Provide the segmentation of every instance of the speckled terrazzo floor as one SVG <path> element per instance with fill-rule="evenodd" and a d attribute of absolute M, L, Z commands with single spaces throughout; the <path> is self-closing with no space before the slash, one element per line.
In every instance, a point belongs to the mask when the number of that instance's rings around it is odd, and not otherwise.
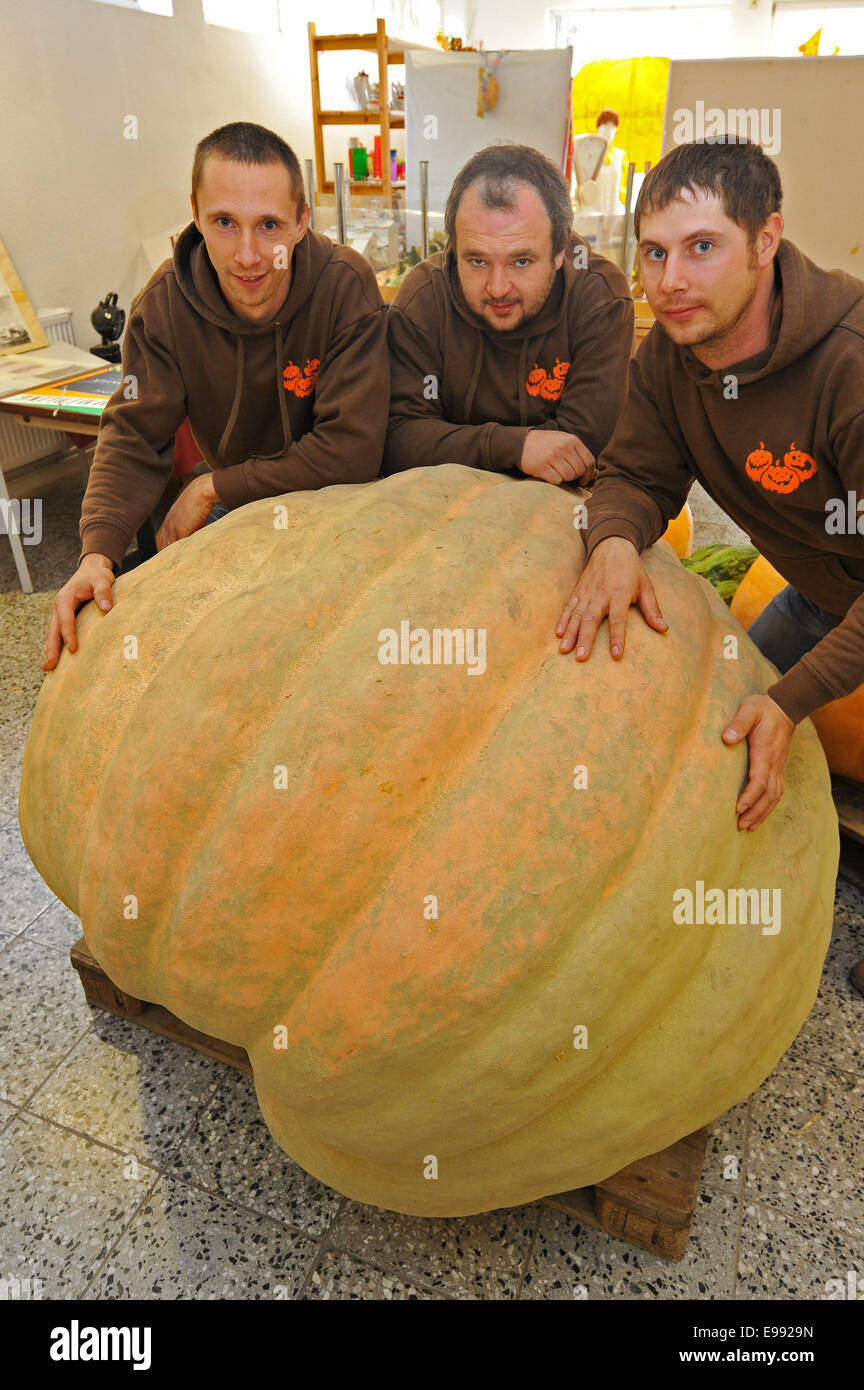
<path fill-rule="evenodd" d="M 829 1279 L 864 1278 L 864 1193 L 861 1182 L 864 1003 L 847 982 L 846 971 L 864 952 L 864 892 L 842 879 L 838 883 L 834 935 L 816 1007 L 793 1046 L 758 1092 L 715 1124 L 687 1256 L 675 1265 L 647 1255 L 539 1205 L 450 1221 L 405 1217 L 358 1205 L 311 1179 L 274 1145 L 260 1117 L 251 1079 L 87 1006 L 67 954 L 81 926 L 40 881 L 22 846 L 15 817 L 21 754 L 42 676 L 38 666 L 53 592 L 74 569 L 82 482 L 74 475 L 44 493 L 44 541 L 27 552 L 36 593 L 21 594 L 7 542 L 0 536 L 0 1274 L 41 1280 L 45 1299 L 574 1299 L 820 1299 Z M 696 545 L 739 537 L 708 500 L 695 495 Z"/>

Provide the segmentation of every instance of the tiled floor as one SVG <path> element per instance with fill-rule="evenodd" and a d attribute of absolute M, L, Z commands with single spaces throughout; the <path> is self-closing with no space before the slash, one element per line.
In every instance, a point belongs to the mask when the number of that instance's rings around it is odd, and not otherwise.
<path fill-rule="evenodd" d="M 24 852 L 15 815 L 21 751 L 41 678 L 38 665 L 51 594 L 75 561 L 80 484 L 72 483 L 46 498 L 46 540 L 32 569 L 39 593 L 21 596 L 8 554 L 0 543 L 0 1165 L 0 1276 L 41 1279 L 44 1298 L 257 1299 L 776 1299 L 825 1298 L 827 1280 L 863 1272 L 864 1204 L 861 1179 L 862 1058 L 861 1029 L 864 1005 L 845 979 L 849 966 L 864 954 L 864 893 L 850 883 L 839 882 L 834 934 L 817 1005 L 792 1048 L 757 1093 L 715 1124 L 688 1253 L 681 1263 L 666 1263 L 538 1205 L 446 1221 L 407 1217 L 368 1208 L 338 1195 L 304 1173 L 275 1146 L 260 1116 L 251 1079 L 88 1007 L 67 956 L 80 925 L 43 885 Z M 697 544 L 724 537 L 715 510 L 697 511 Z"/>

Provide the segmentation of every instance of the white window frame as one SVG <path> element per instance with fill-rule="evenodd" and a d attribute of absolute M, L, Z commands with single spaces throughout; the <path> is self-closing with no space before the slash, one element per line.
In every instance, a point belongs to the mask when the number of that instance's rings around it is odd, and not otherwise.
<path fill-rule="evenodd" d="M 93 2 L 111 5 L 115 7 L 130 9 L 163 18 L 174 18 L 173 0 L 93 0 Z M 154 3 L 159 8 L 151 8 Z"/>

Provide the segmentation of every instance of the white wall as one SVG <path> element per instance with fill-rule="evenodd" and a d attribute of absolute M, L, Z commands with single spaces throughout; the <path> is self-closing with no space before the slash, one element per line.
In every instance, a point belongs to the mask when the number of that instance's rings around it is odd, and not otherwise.
<path fill-rule="evenodd" d="M 312 3 L 286 5 L 283 37 L 252 35 L 204 24 L 200 0 L 175 0 L 172 19 L 85 0 L 0 0 L 0 234 L 36 310 L 71 305 L 78 343 L 86 348 L 99 340 L 89 324 L 89 314 L 106 292 L 116 290 L 124 308 L 150 275 L 139 243 L 190 215 L 188 198 L 195 142 L 220 124 L 244 118 L 277 130 L 302 160 L 313 155 L 307 29 Z M 313 9 L 319 32 L 335 32 L 324 3 Z M 123 119 L 130 114 L 139 118 L 139 139 L 123 139 Z M 355 21 L 370 25 L 372 4 L 354 4 Z"/>
<path fill-rule="evenodd" d="M 676 113 L 698 113 L 697 103 L 704 103 L 702 110 L 734 111 L 753 107 L 761 112 L 760 133 L 763 145 L 777 165 L 783 185 L 783 216 L 787 237 L 820 266 L 841 269 L 860 279 L 862 268 L 859 249 L 864 218 L 864 183 L 853 173 L 860 159 L 861 93 L 864 89 L 864 56 L 809 57 L 804 61 L 799 56 L 762 59 L 749 57 L 736 61 L 674 61 L 670 68 L 662 154 L 673 148 Z M 813 111 L 830 111 L 832 139 L 826 147 L 824 123 L 813 119 Z"/>
<path fill-rule="evenodd" d="M 215 127 L 231 120 L 250 119 L 275 129 L 292 145 L 301 161 L 313 154 L 306 20 L 314 16 L 319 33 L 372 29 L 379 14 L 395 36 L 433 43 L 436 16 L 443 14 L 445 30 L 490 47 L 551 47 L 550 6 L 533 0 L 285 0 L 282 36 L 253 35 L 204 24 L 200 0 L 174 0 L 175 16 L 170 19 L 86 0 L 0 0 L 0 233 L 36 310 L 72 306 L 78 342 L 87 347 L 96 341 L 88 316 L 104 293 L 116 289 L 124 308 L 150 275 L 140 243 L 189 216 L 189 179 L 195 142 Z M 767 53 L 771 0 L 734 0 L 736 54 Z M 342 127 L 327 131 L 328 162 L 342 155 L 352 128 Z M 124 116 L 138 117 L 139 139 L 123 139 Z M 344 78 L 335 75 L 334 104 L 343 105 Z M 340 65 L 341 53 L 322 58 L 322 73 Z M 344 54 L 349 71 L 370 63 Z M 611 0 L 590 0 L 595 5 L 611 6 Z"/>
<path fill-rule="evenodd" d="M 485 0 L 466 0 L 466 26 L 468 39 L 473 44 L 482 43 L 485 49 L 511 48 L 541 48 L 553 46 L 547 16 L 550 7 L 537 0 Z"/>
<path fill-rule="evenodd" d="M 581 9 L 618 9 L 658 4 L 658 0 L 568 0 L 559 0 L 554 4 L 544 4 L 542 0 L 467 0 L 467 24 L 471 43 L 482 42 L 485 48 L 514 48 L 547 47 L 553 45 L 553 28 L 550 16 L 552 10 Z M 729 56 L 767 55 L 771 21 L 772 0 L 731 0 L 734 12 Z M 675 17 L 657 13 L 657 41 L 649 54 L 634 54 L 629 56 L 668 56 L 663 39 Z M 705 53 L 692 56 L 728 56 Z"/>

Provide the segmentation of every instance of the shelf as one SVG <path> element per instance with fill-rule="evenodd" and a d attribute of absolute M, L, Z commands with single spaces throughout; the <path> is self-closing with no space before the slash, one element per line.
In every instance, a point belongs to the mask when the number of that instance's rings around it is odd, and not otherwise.
<path fill-rule="evenodd" d="M 377 19 L 375 33 L 317 35 L 314 21 L 308 23 L 312 107 L 317 190 L 323 193 L 333 193 L 334 181 L 325 177 L 324 128 L 328 126 L 371 126 L 380 129 L 382 149 L 385 153 L 385 165 L 382 178 L 349 183 L 352 192 L 381 194 L 388 202 L 393 188 L 404 188 L 404 181 L 395 182 L 390 179 L 386 155 L 390 150 L 390 130 L 405 128 L 405 111 L 390 111 L 389 107 L 380 107 L 376 110 L 352 111 L 334 109 L 322 110 L 318 61 L 319 53 L 356 50 L 374 53 L 377 58 L 378 92 L 386 100 L 390 94 L 388 66 L 404 64 L 406 50 L 424 50 L 424 45 L 396 39 L 396 47 L 390 46 L 383 19 Z"/>
<path fill-rule="evenodd" d="M 380 110 L 351 111 L 323 110 L 318 114 L 321 125 L 380 125 Z M 404 128 L 405 122 L 404 112 L 396 112 L 390 111 L 390 128 Z"/>
<path fill-rule="evenodd" d="M 378 38 L 377 32 L 370 34 L 353 34 L 316 36 L 315 40 L 318 51 L 360 51 L 377 52 Z M 422 49 L 426 46 L 402 40 L 397 40 L 401 47 L 388 49 L 386 60 L 389 65 L 404 65 L 404 49 Z"/>
<path fill-rule="evenodd" d="M 384 180 L 371 178 L 357 181 L 351 180 L 346 180 L 348 191 L 352 194 L 374 193 L 379 195 L 384 189 Z M 324 181 L 320 186 L 319 192 L 329 194 L 335 194 L 335 181 Z M 390 180 L 386 186 L 390 189 L 400 190 L 405 188 L 405 180 Z"/>

